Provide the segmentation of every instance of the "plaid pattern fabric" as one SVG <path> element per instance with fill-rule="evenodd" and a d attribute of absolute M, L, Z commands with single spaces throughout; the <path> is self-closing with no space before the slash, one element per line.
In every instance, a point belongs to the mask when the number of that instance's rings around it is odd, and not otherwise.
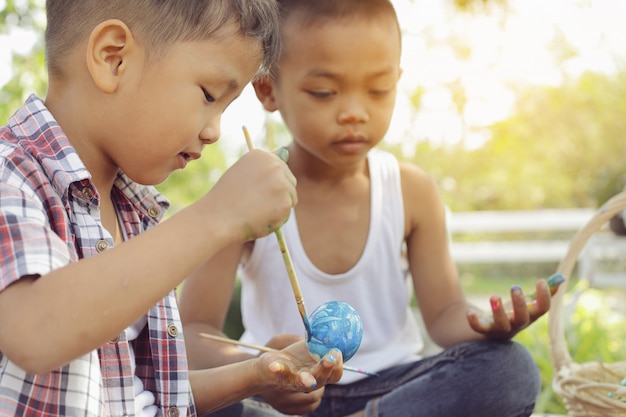
<path fill-rule="evenodd" d="M 113 239 L 97 220 L 99 198 L 89 173 L 60 128 L 39 98 L 31 96 L 0 131 L 0 291 L 25 275 L 41 275 L 84 257 L 93 256 L 113 246 Z M 57 370 L 44 375 L 29 375 L 0 353 L 0 416 L 129 416 L 134 414 L 133 378 L 129 343 L 122 332 L 119 338 Z M 174 290 L 148 312 L 148 325 L 133 343 L 138 374 L 144 382 L 145 388 L 155 393 L 159 416 L 175 417 L 195 414 L 189 383 L 182 329 Z M 129 239 L 158 223 L 169 204 L 154 188 L 138 185 L 121 173 L 117 178 L 112 195 Z"/>

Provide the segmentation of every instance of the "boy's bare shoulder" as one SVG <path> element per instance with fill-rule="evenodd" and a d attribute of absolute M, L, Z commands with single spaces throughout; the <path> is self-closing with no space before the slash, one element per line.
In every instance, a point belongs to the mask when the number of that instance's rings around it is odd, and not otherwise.
<path fill-rule="evenodd" d="M 431 174 L 413 163 L 399 161 L 400 168 L 401 184 L 407 226 L 407 230 L 416 227 L 424 221 L 431 223 L 437 213 L 443 212 L 443 205 L 437 184 Z"/>
<path fill-rule="evenodd" d="M 435 182 L 432 176 L 426 171 L 417 165 L 407 161 L 403 161 L 399 161 L 400 174 L 403 191 L 408 187 L 409 188 L 416 191 L 426 191 L 429 189 L 437 188 Z"/>

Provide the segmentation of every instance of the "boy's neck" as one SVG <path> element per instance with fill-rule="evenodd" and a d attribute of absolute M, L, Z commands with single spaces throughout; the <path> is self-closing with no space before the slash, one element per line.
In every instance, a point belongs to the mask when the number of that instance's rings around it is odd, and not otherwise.
<path fill-rule="evenodd" d="M 367 166 L 367 157 L 354 164 L 338 167 L 332 166 L 309 153 L 292 144 L 288 147 L 289 153 L 289 158 L 288 165 L 300 183 L 303 180 L 308 180 L 315 183 L 332 185 L 364 175 L 368 175 Z"/>
<path fill-rule="evenodd" d="M 98 103 L 84 104 L 89 102 L 82 93 L 73 93 L 71 88 L 55 88 L 55 84 L 51 82 L 50 88 L 45 101 L 46 106 L 59 125 L 91 175 L 91 179 L 101 197 L 110 194 L 119 169 L 106 159 L 100 150 L 99 146 L 95 141 L 90 129 L 92 123 L 85 109 L 93 108 Z"/>

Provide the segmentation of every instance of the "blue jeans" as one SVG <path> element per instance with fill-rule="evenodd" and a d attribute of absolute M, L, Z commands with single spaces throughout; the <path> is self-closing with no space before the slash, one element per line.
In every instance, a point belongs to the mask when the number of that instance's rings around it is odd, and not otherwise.
<path fill-rule="evenodd" d="M 512 341 L 483 341 L 462 344 L 447 349 L 438 354 L 419 361 L 390 368 L 380 372 L 378 377 L 371 377 L 346 385 L 327 385 L 322 402 L 318 409 L 306 417 L 342 417 L 365 409 L 367 417 L 525 417 L 531 416 L 541 386 L 540 376 L 535 361 L 524 347 Z M 247 414 L 222 414 L 231 417 L 258 417 L 250 408 Z M 259 416 L 271 416 L 265 408 Z M 278 412 L 272 416 L 282 416 Z"/>

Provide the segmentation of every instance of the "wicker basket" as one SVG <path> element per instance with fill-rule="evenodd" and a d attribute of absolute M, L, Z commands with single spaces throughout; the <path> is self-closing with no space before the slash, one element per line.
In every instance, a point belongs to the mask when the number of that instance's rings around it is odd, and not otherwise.
<path fill-rule="evenodd" d="M 568 415 L 575 417 L 609 417 L 626 416 L 626 386 L 620 385 L 626 376 L 626 362 L 607 363 L 589 362 L 580 364 L 573 361 L 565 341 L 563 310 L 563 296 L 567 282 L 575 266 L 579 255 L 589 238 L 615 215 L 626 207 L 626 191 L 616 195 L 604 204 L 594 215 L 587 224 L 582 227 L 572 239 L 568 250 L 557 269 L 557 273 L 563 274 L 566 279 L 562 289 L 553 296 L 549 317 L 549 330 L 551 345 L 552 364 L 554 368 L 553 383 L 553 390 L 562 397 L 568 410 Z"/>

